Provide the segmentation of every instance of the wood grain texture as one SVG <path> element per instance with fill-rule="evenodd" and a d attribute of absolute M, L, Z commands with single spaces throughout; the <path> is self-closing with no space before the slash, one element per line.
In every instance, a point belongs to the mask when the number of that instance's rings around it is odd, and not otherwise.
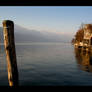
<path fill-rule="evenodd" d="M 3 27 L 4 41 L 5 50 L 6 54 L 7 62 L 8 73 L 8 77 L 9 85 L 12 86 L 18 86 L 19 82 L 18 84 L 19 77 L 18 79 L 18 70 L 17 66 L 16 53 L 15 47 L 14 32 L 14 25 L 13 21 L 8 20 L 4 20 L 6 21 L 3 21 Z"/>

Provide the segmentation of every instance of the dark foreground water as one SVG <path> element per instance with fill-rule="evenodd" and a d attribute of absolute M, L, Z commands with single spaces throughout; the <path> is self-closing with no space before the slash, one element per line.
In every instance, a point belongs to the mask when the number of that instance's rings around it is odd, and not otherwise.
<path fill-rule="evenodd" d="M 27 86 L 31 85 L 29 86 L 67 86 L 65 85 L 70 86 L 76 85 L 78 86 L 83 85 L 81 86 L 88 85 L 86 86 L 92 85 L 92 70 L 91 66 L 92 62 L 91 55 L 87 54 L 83 54 L 79 51 L 73 49 L 75 48 L 69 43 L 28 43 L 24 44 L 17 44 L 16 47 L 17 58 L 17 62 L 19 73 L 19 85 Z M 7 68 L 6 56 L 3 45 L 1 45 L 0 50 L 0 86 L 8 86 Z"/>

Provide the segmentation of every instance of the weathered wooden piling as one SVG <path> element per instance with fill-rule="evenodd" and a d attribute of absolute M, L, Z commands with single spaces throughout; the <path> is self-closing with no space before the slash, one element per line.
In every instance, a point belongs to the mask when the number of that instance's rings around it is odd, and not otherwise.
<path fill-rule="evenodd" d="M 8 73 L 8 77 L 9 85 L 12 86 L 18 86 L 19 82 L 18 84 L 18 71 L 17 67 L 16 52 L 15 47 L 14 32 L 14 25 L 13 21 L 8 20 L 4 20 L 3 23 L 3 27 L 4 41 L 6 55 L 7 61 Z"/>

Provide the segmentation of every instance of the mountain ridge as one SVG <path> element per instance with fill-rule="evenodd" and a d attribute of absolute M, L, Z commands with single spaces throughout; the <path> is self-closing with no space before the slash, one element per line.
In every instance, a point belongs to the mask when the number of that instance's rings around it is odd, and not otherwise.
<path fill-rule="evenodd" d="M 53 32 L 47 32 L 41 31 L 43 32 L 40 31 L 27 29 L 15 24 L 14 30 L 15 36 L 15 42 L 70 42 L 71 37 L 66 36 L 65 38 L 65 35 L 56 34 Z M 0 27 L 0 39 L 2 43 L 3 41 L 3 29 L 4 28 Z"/>

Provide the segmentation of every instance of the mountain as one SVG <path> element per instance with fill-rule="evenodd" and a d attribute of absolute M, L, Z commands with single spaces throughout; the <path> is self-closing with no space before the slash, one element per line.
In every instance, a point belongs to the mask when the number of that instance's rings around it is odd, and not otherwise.
<path fill-rule="evenodd" d="M 4 39 L 3 34 L 3 29 L 4 28 L 0 27 L 0 42 L 3 43 L 3 37 Z"/>
<path fill-rule="evenodd" d="M 71 36 L 66 36 L 62 34 L 61 36 L 61 34 L 57 34 L 54 32 L 39 31 L 35 30 L 31 30 L 27 29 L 15 24 L 14 30 L 15 36 L 15 42 L 70 42 L 71 40 Z M 4 28 L 0 27 L 0 37 L 2 43 L 3 41 L 3 29 Z"/>

